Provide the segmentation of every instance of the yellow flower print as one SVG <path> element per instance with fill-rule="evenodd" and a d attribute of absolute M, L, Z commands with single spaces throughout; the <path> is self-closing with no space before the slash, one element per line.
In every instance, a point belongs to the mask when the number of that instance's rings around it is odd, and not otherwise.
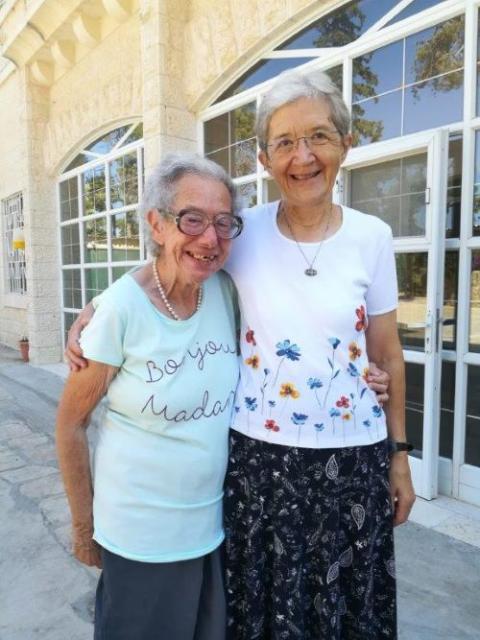
<path fill-rule="evenodd" d="M 300 395 L 299 391 L 298 391 L 292 383 L 282 383 L 280 388 L 279 395 L 284 398 L 291 397 L 296 400 Z"/>
<path fill-rule="evenodd" d="M 347 412 L 342 414 L 342 420 L 347 421 L 351 420 L 352 418 L 352 414 L 349 412 Z"/>
<path fill-rule="evenodd" d="M 259 357 L 257 355 L 253 355 L 247 359 L 246 358 L 245 363 L 250 366 L 254 369 L 258 369 L 260 361 Z"/>
<path fill-rule="evenodd" d="M 350 354 L 349 357 L 351 361 L 353 361 L 360 357 L 362 353 L 361 349 L 359 348 L 357 343 L 352 341 L 349 345 L 349 350 Z"/>

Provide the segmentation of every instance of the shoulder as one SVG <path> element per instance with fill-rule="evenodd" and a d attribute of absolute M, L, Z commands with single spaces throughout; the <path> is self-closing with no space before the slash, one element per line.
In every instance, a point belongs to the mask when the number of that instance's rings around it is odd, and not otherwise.
<path fill-rule="evenodd" d="M 253 207 L 243 209 L 240 214 L 245 223 L 248 224 L 251 222 L 257 222 L 262 220 L 266 220 L 273 215 L 276 211 L 278 207 L 278 202 L 271 202 L 269 203 L 259 204 Z"/>
<path fill-rule="evenodd" d="M 391 227 L 377 216 L 364 213 L 346 206 L 342 206 L 344 217 L 344 221 L 348 230 L 353 233 L 358 238 L 364 237 L 365 239 L 376 240 L 381 242 L 391 238 L 392 234 Z"/>
<path fill-rule="evenodd" d="M 122 310 L 131 306 L 132 301 L 136 299 L 138 286 L 130 275 L 127 273 L 122 276 L 95 298 L 95 307 L 97 308 L 101 306 L 112 307 L 118 310 Z"/>

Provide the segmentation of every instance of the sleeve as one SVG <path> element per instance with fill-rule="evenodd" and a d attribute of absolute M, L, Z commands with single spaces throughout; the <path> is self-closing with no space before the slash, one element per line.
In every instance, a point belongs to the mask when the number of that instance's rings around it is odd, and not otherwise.
<path fill-rule="evenodd" d="M 396 269 L 395 256 L 393 246 L 393 239 L 391 230 L 388 226 L 387 232 L 383 234 L 382 241 L 378 246 L 378 251 L 374 265 L 371 282 L 366 297 L 366 301 L 367 311 L 369 315 L 380 315 L 391 311 L 397 308 L 398 304 L 398 293 Z"/>
<path fill-rule="evenodd" d="M 91 320 L 82 332 L 80 342 L 85 357 L 89 359 L 116 367 L 120 367 L 124 360 L 124 347 L 123 349 L 125 331 L 126 319 L 122 317 L 121 311 L 112 305 L 110 301 L 102 300 L 102 295 L 95 298 L 95 313 Z"/>

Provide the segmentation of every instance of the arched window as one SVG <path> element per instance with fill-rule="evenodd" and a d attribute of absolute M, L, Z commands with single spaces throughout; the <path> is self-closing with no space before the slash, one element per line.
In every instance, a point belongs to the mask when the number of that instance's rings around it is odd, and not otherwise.
<path fill-rule="evenodd" d="M 137 210 L 141 196 L 143 181 L 143 131 L 141 122 L 122 126 L 96 139 L 77 154 L 60 176 L 58 189 L 62 266 L 63 319 L 65 331 L 69 329 L 79 310 L 94 297 L 125 272 L 145 258 L 144 245 Z"/>

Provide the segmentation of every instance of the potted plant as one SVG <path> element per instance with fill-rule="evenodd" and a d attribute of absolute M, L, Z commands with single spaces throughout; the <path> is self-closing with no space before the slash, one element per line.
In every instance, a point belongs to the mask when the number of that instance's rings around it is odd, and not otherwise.
<path fill-rule="evenodd" d="M 22 360 L 25 362 L 29 362 L 29 341 L 27 337 L 26 336 L 22 336 L 22 337 L 19 341 L 19 346 L 21 354 Z"/>

